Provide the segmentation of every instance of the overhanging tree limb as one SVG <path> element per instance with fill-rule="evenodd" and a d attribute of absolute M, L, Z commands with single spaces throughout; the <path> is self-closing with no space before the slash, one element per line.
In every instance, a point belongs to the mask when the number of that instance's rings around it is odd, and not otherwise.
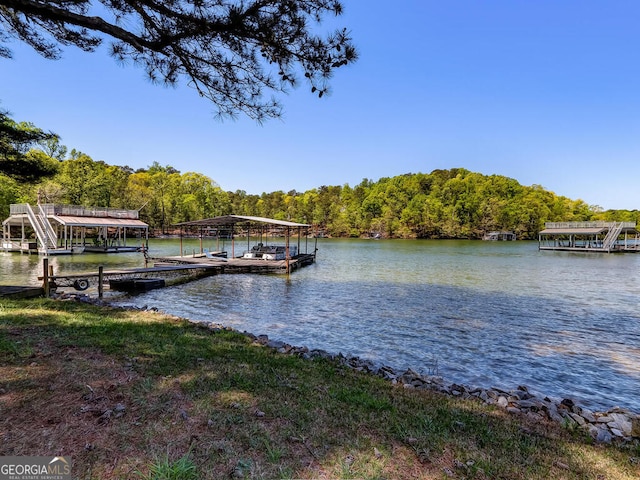
<path fill-rule="evenodd" d="M 287 87 L 296 85 L 299 75 L 307 81 L 312 91 L 321 97 L 328 89 L 328 81 L 334 70 L 356 60 L 357 52 L 345 28 L 322 37 L 314 33 L 315 26 L 328 14 L 341 15 L 343 6 L 336 0 L 100 0 L 100 11 L 88 0 L 0 0 L 0 43 L 9 35 L 25 41 L 47 58 L 59 58 L 60 45 L 73 45 L 92 52 L 106 36 L 112 38 L 111 55 L 122 61 L 130 60 L 144 68 L 152 81 L 173 85 L 183 79 L 216 105 L 221 116 L 233 117 L 240 111 L 259 121 L 281 115 L 279 101 L 265 98 L 265 91 L 286 92 Z M 0 55 L 7 56 L 8 49 L 0 46 Z"/>
<path fill-rule="evenodd" d="M 52 2 L 39 2 L 27 0 L 2 0 L 0 4 L 15 12 L 19 12 L 26 16 L 32 16 L 45 19 L 63 24 L 69 24 L 104 33 L 114 38 L 125 42 L 140 51 L 143 51 L 146 41 L 128 31 L 108 22 L 97 16 L 87 16 L 78 14 L 72 11 L 56 7 Z"/>

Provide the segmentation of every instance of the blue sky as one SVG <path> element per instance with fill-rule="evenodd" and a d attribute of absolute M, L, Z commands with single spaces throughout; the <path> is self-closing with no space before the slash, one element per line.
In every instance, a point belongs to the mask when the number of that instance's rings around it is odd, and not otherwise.
<path fill-rule="evenodd" d="M 63 144 L 111 164 L 142 168 L 157 163 L 208 175 L 225 190 L 244 190 L 250 193 L 312 189 L 324 185 L 357 185 L 361 180 L 460 167 L 480 173 L 510 176 L 524 185 L 538 184 L 558 194 L 606 208 L 639 209 L 640 167 L 640 3 L 634 0 L 599 1 L 589 0 L 439 0 L 344 0 L 345 15 L 326 25 L 347 26 L 361 54 L 358 62 L 335 72 L 331 95 L 318 100 L 304 85 L 281 98 L 286 110 L 282 120 L 270 120 L 261 126 L 247 118 L 222 122 L 214 118 L 215 108 L 184 83 L 174 90 L 150 84 L 141 68 L 116 63 L 103 49 L 91 55 L 68 47 L 59 61 L 47 61 L 17 41 L 11 44 L 15 59 L 0 59 L 0 107 L 9 110 L 17 121 L 28 121 L 59 134 Z"/>

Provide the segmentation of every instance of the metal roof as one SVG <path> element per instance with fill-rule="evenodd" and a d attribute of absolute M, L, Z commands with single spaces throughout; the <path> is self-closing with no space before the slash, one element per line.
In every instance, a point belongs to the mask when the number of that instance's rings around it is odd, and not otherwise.
<path fill-rule="evenodd" d="M 238 223 L 261 223 L 280 226 L 291 227 L 309 227 L 312 225 L 281 220 L 252 216 L 229 215 L 210 218 L 174 224 L 178 226 L 225 226 L 234 225 Z"/>
<path fill-rule="evenodd" d="M 608 228 L 590 227 L 592 228 L 551 228 L 545 229 L 539 232 L 539 234 L 555 235 L 572 234 L 584 235 L 589 234 L 599 234 L 604 232 L 608 230 Z"/>
<path fill-rule="evenodd" d="M 606 232 L 610 230 L 610 227 L 594 227 L 574 228 L 567 227 L 563 228 L 547 228 L 539 232 L 539 234 L 544 235 L 588 235 L 601 234 Z M 636 228 L 628 226 L 621 229 L 621 233 L 637 233 Z"/>
<path fill-rule="evenodd" d="M 79 216 L 48 216 L 47 218 L 65 226 L 92 227 L 122 227 L 144 229 L 148 229 L 148 224 L 142 221 L 136 219 L 114 218 Z M 3 221 L 3 225 L 19 226 L 25 223 L 31 223 L 26 215 L 12 215 Z"/>
<path fill-rule="evenodd" d="M 139 228 L 148 228 L 148 225 L 143 221 L 134 219 L 114 218 L 87 217 L 83 216 L 51 216 L 49 218 L 63 225 L 68 226 L 100 227 L 116 227 Z"/>

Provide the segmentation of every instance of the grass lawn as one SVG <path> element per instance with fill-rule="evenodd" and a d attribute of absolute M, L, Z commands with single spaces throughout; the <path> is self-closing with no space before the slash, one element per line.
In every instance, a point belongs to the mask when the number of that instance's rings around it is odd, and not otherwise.
<path fill-rule="evenodd" d="M 157 313 L 111 309 L 77 303 L 42 300 L 0 301 L 0 455 L 62 455 L 72 457 L 74 479 L 296 479 L 584 479 L 603 480 L 640 478 L 640 446 L 595 446 L 583 432 L 564 429 L 560 425 L 531 422 L 478 402 L 455 399 L 431 392 L 404 389 L 372 375 L 359 373 L 328 359 L 307 360 L 278 353 L 252 342 L 249 337 L 227 330 L 214 330 Z"/>

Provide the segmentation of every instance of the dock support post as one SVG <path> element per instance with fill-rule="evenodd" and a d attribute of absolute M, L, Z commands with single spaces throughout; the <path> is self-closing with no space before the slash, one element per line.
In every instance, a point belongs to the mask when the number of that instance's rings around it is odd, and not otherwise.
<path fill-rule="evenodd" d="M 102 265 L 98 267 L 98 297 L 101 299 L 103 296 L 103 288 L 104 268 Z"/>
<path fill-rule="evenodd" d="M 287 227 L 286 232 L 285 247 L 286 269 L 286 274 L 289 275 L 290 273 L 290 227 Z"/>
<path fill-rule="evenodd" d="M 235 258 L 235 250 L 234 235 L 233 228 L 232 226 L 231 239 L 232 257 L 233 258 Z"/>
<path fill-rule="evenodd" d="M 49 276 L 48 262 L 48 258 L 44 258 L 43 261 L 43 284 L 44 294 L 45 298 L 49 298 L 50 295 Z"/>

